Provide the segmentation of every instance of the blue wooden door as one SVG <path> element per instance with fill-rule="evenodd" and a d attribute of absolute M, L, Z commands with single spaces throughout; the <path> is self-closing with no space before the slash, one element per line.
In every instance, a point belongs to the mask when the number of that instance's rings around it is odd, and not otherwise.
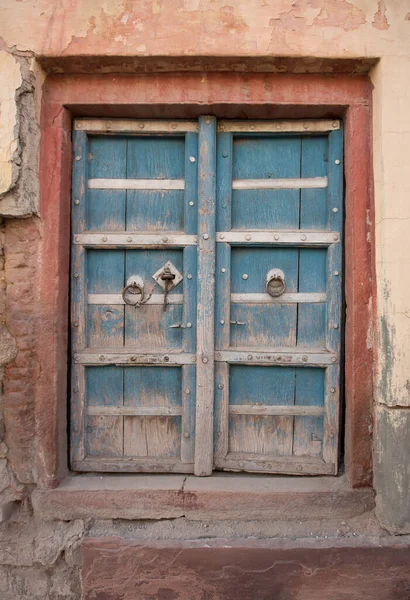
<path fill-rule="evenodd" d="M 339 122 L 218 122 L 212 117 L 201 117 L 198 121 L 109 121 L 81 119 L 75 122 L 72 209 L 72 329 L 71 456 L 74 470 L 110 471 L 181 472 L 209 475 L 213 469 L 313 474 L 337 472 L 337 458 L 341 316 L 342 134 Z"/>
<path fill-rule="evenodd" d="M 337 461 L 341 312 L 342 150 L 342 133 L 339 122 L 226 122 L 219 123 L 217 156 L 216 311 L 215 327 L 216 347 L 214 462 L 216 469 L 309 474 L 336 473 Z"/>
<path fill-rule="evenodd" d="M 111 122 L 95 121 L 79 120 L 75 122 L 72 209 L 73 247 L 72 256 L 72 345 L 73 349 L 71 417 L 72 438 L 71 451 L 73 468 L 78 470 L 188 472 L 193 471 L 194 451 L 196 309 L 197 145 L 197 122 Z M 165 272 L 173 279 L 161 279 Z"/>

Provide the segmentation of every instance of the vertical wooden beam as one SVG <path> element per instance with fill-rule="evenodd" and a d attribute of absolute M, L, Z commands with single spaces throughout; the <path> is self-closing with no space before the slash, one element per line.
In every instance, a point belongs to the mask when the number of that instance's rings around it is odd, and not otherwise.
<path fill-rule="evenodd" d="M 216 192 L 216 118 L 202 115 L 199 120 L 198 200 L 198 270 L 197 325 L 197 373 L 195 462 L 194 473 L 198 476 L 204 476 L 211 475 L 213 464 L 213 424 L 214 402 L 214 299 L 215 277 L 215 214 Z"/>

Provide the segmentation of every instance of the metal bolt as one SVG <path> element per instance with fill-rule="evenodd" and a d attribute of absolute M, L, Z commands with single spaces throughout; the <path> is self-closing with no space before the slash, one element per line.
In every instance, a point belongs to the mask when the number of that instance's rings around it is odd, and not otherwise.
<path fill-rule="evenodd" d="M 196 159 L 195 158 L 194 156 L 190 156 L 189 158 L 190 162 L 194 163 Z"/>
<path fill-rule="evenodd" d="M 244 273 L 242 276 L 243 281 L 244 280 L 247 280 L 248 278 L 248 274 Z"/>
<path fill-rule="evenodd" d="M 338 159 L 336 159 L 335 162 L 336 165 L 339 165 L 341 161 Z"/>
<path fill-rule="evenodd" d="M 251 124 L 250 127 L 251 130 L 254 130 L 255 129 L 255 125 L 253 124 Z"/>
<path fill-rule="evenodd" d="M 144 129 L 145 125 L 144 123 L 139 123 L 138 126 L 140 129 Z"/>
<path fill-rule="evenodd" d="M 184 432 L 184 438 L 189 438 L 190 436 L 191 435 L 187 432 Z"/>
<path fill-rule="evenodd" d="M 329 433 L 329 439 L 334 439 L 334 433 Z"/>
<path fill-rule="evenodd" d="M 80 360 L 80 358 L 77 354 L 74 358 L 75 362 L 79 362 Z"/>
<path fill-rule="evenodd" d="M 309 124 L 308 123 L 304 123 L 303 125 L 304 129 L 308 129 L 309 128 Z"/>
<path fill-rule="evenodd" d="M 133 355 L 133 357 L 132 355 L 130 359 L 133 363 L 134 362 L 137 360 L 137 356 Z"/>
<path fill-rule="evenodd" d="M 331 389 L 330 387 L 330 392 L 333 393 L 335 393 L 336 390 L 333 386 Z"/>
<path fill-rule="evenodd" d="M 197 361 L 196 357 L 194 355 L 191 359 L 191 363 L 195 364 Z"/>
<path fill-rule="evenodd" d="M 206 124 L 209 125 L 211 121 L 211 120 L 210 116 L 206 116 L 205 119 Z"/>
<path fill-rule="evenodd" d="M 340 275 L 339 274 L 339 271 L 335 271 L 334 274 L 336 276 Z"/>
<path fill-rule="evenodd" d="M 222 155 L 225 159 L 226 158 L 228 157 L 228 153 L 227 152 L 223 152 Z"/>
<path fill-rule="evenodd" d="M 334 326 L 334 329 L 338 329 L 339 327 L 339 325 L 338 324 L 334 324 L 333 328 Z"/>
<path fill-rule="evenodd" d="M 169 356 L 164 356 L 164 362 L 169 362 Z"/>
<path fill-rule="evenodd" d="M 167 243 L 168 241 L 168 237 L 164 236 L 162 239 L 163 243 Z"/>
<path fill-rule="evenodd" d="M 132 242 L 132 237 L 130 236 L 127 237 L 127 242 Z"/>
<path fill-rule="evenodd" d="M 279 130 L 281 129 L 281 124 L 277 123 L 275 126 L 276 129 Z"/>
<path fill-rule="evenodd" d="M 74 202 L 75 205 L 79 205 L 80 204 L 80 200 L 79 199 L 75 199 Z"/>
<path fill-rule="evenodd" d="M 192 201 L 190 201 L 189 204 L 189 206 L 192 206 L 190 207 L 194 206 L 194 202 Z"/>
<path fill-rule="evenodd" d="M 188 387 L 185 391 L 185 394 L 188 395 L 189 395 L 191 391 Z"/>
<path fill-rule="evenodd" d="M 339 122 L 335 121 L 332 123 L 332 127 L 335 128 L 337 128 L 339 124 L 337 123 Z"/>
<path fill-rule="evenodd" d="M 75 239 L 76 242 L 79 242 L 80 241 L 80 237 L 78 236 L 76 236 Z"/>
<path fill-rule="evenodd" d="M 191 328 L 192 326 L 192 325 L 189 321 L 186 326 L 187 328 Z"/>
<path fill-rule="evenodd" d="M 225 237 L 225 235 L 224 234 L 220 234 L 219 237 L 220 239 L 224 239 Z"/>
<path fill-rule="evenodd" d="M 224 390 L 224 385 L 225 384 L 222 383 L 218 384 L 218 389 L 222 390 L 223 388 Z"/>
<path fill-rule="evenodd" d="M 111 121 L 107 121 L 105 124 L 105 128 L 108 129 L 110 129 L 112 127 L 112 123 Z"/>
<path fill-rule="evenodd" d="M 338 212 L 338 208 L 334 207 L 336 208 L 333 208 L 333 212 L 336 213 Z"/>
<path fill-rule="evenodd" d="M 239 467 L 243 468 L 245 465 L 246 464 L 242 461 L 241 461 L 238 463 Z"/>
<path fill-rule="evenodd" d="M 100 355 L 99 358 L 100 361 L 104 361 L 105 360 L 105 356 L 104 355 Z"/>
<path fill-rule="evenodd" d="M 220 319 L 220 324 L 223 325 L 224 325 L 225 321 L 222 319 L 221 321 Z"/>
<path fill-rule="evenodd" d="M 307 236 L 303 234 L 302 236 L 301 234 L 301 240 L 304 241 L 307 239 Z"/>
<path fill-rule="evenodd" d="M 173 123 L 171 126 L 172 129 L 176 129 L 177 125 L 178 124 Z"/>
<path fill-rule="evenodd" d="M 304 468 L 300 465 L 297 465 L 297 471 L 302 471 L 303 469 Z"/>
<path fill-rule="evenodd" d="M 302 358 L 303 363 L 304 362 L 307 362 L 308 360 L 308 356 L 304 355 Z"/>
<path fill-rule="evenodd" d="M 209 239 L 209 235 L 206 233 L 204 234 L 203 235 L 203 239 L 208 240 Z"/>
<path fill-rule="evenodd" d="M 74 321 L 73 324 L 74 327 L 78 327 L 79 324 L 78 321 Z"/>
<path fill-rule="evenodd" d="M 208 363 L 208 358 L 207 357 L 203 357 L 202 361 L 204 364 Z"/>
<path fill-rule="evenodd" d="M 74 273 L 74 278 L 78 278 L 79 276 L 79 274 L 78 273 Z"/>
<path fill-rule="evenodd" d="M 82 157 L 80 156 L 76 156 L 75 159 L 76 161 L 80 161 Z"/>
<path fill-rule="evenodd" d="M 250 353 L 247 357 L 248 360 L 252 360 L 253 358 L 253 357 Z"/>
<path fill-rule="evenodd" d="M 331 361 L 334 363 L 336 362 L 336 357 L 332 357 Z"/>
<path fill-rule="evenodd" d="M 251 240 L 251 235 L 249 234 L 248 233 L 245 237 L 246 240 L 249 241 Z"/>
<path fill-rule="evenodd" d="M 73 390 L 74 393 L 77 393 L 78 391 L 78 387 L 74 387 Z"/>
<path fill-rule="evenodd" d="M 81 122 L 77 122 L 75 127 L 76 129 L 80 129 L 82 128 L 82 124 Z"/>
<path fill-rule="evenodd" d="M 277 361 L 281 361 L 282 360 L 282 356 L 280 355 L 277 357 Z"/>
<path fill-rule="evenodd" d="M 277 234 L 275 234 L 274 237 L 275 240 L 279 240 L 280 238 L 281 237 Z"/>
<path fill-rule="evenodd" d="M 187 277 L 189 280 L 192 280 L 192 274 L 188 274 Z"/>
<path fill-rule="evenodd" d="M 107 241 L 107 237 L 105 236 L 103 236 L 102 239 L 103 242 L 106 242 Z"/>
<path fill-rule="evenodd" d="M 336 242 L 339 238 L 339 235 L 337 234 L 336 233 L 333 237 L 333 238 Z"/>
<path fill-rule="evenodd" d="M 226 268 L 224 267 L 222 267 L 221 270 L 222 273 L 225 273 L 226 272 Z"/>

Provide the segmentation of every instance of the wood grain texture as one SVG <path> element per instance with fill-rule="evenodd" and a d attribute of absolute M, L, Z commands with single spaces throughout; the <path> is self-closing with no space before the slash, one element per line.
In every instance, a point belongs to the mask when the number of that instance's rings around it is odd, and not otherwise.
<path fill-rule="evenodd" d="M 206 476 L 212 474 L 213 462 L 213 406 L 214 370 L 214 300 L 215 278 L 215 220 L 216 186 L 216 118 L 207 116 L 199 118 L 199 145 L 201 149 L 198 168 L 198 279 L 197 340 L 197 383 L 196 414 L 195 467 L 195 474 L 199 476 Z"/>

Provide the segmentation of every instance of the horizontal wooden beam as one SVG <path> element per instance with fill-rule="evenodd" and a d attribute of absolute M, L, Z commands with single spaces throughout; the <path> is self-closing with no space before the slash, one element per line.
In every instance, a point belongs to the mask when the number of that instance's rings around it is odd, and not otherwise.
<path fill-rule="evenodd" d="M 198 125 L 197 121 L 178 120 L 150 120 L 128 119 L 76 119 L 74 122 L 74 129 L 88 132 L 104 134 L 110 132 L 142 134 L 151 133 L 173 133 L 198 132 Z"/>
<path fill-rule="evenodd" d="M 184 463 L 179 460 L 168 459 L 165 457 L 156 458 L 146 457 L 125 457 L 112 458 L 100 457 L 87 457 L 81 461 L 73 461 L 72 466 L 73 470 L 77 471 L 96 472 L 109 472 L 162 473 L 193 473 L 193 463 Z"/>
<path fill-rule="evenodd" d="M 218 131 L 238 133 L 278 133 L 283 132 L 306 133 L 334 131 L 340 129 L 340 120 L 307 120 L 289 120 L 249 121 L 245 120 L 241 121 L 229 120 L 222 120 L 218 122 Z"/>
<path fill-rule="evenodd" d="M 264 472 L 268 473 L 275 472 L 300 475 L 304 473 L 313 475 L 326 474 L 335 474 L 335 463 L 326 463 L 320 459 L 304 459 L 303 457 L 295 456 L 250 455 L 235 453 L 229 453 L 223 458 L 215 458 L 215 467 L 220 469 L 237 471 L 260 472 Z"/>
<path fill-rule="evenodd" d="M 161 365 L 165 366 L 172 365 L 196 364 L 196 355 L 188 353 L 173 354 L 171 353 L 131 352 L 128 350 L 115 349 L 115 351 L 106 348 L 99 350 L 94 349 L 87 349 L 74 355 L 74 361 L 76 364 L 89 365 L 104 365 L 108 364 L 133 366 L 134 365 Z"/>
<path fill-rule="evenodd" d="M 284 245 L 301 246 L 328 246 L 340 241 L 340 234 L 336 232 L 313 231 L 309 230 L 285 231 L 264 230 L 254 231 L 240 231 L 234 230 L 230 231 L 217 232 L 217 242 L 236 244 L 249 244 L 254 245 L 263 244 L 276 245 L 280 246 Z"/>
<path fill-rule="evenodd" d="M 128 233 L 91 233 L 75 234 L 73 238 L 73 243 L 77 245 L 82 245 L 88 247 L 103 247 L 116 248 L 123 247 L 130 248 L 153 247 L 183 247 L 196 245 L 197 241 L 196 236 L 192 235 L 174 233 L 170 234 L 144 234 Z"/>
<path fill-rule="evenodd" d="M 144 406 L 87 406 L 87 414 L 90 416 L 137 416 L 141 417 L 170 416 L 182 416 L 182 407 L 174 406 L 152 406 L 150 407 Z"/>
<path fill-rule="evenodd" d="M 123 299 L 121 294 L 88 294 L 88 304 L 93 305 L 124 305 L 125 303 Z M 172 293 L 167 296 L 167 305 L 178 305 L 183 304 L 183 294 L 172 294 Z M 153 294 L 150 299 L 145 303 L 148 305 L 164 305 L 164 294 Z"/>
<path fill-rule="evenodd" d="M 237 415 L 282 416 L 312 416 L 316 417 L 324 415 L 324 408 L 319 406 L 308 406 L 286 405 L 281 406 L 267 405 L 253 405 L 229 405 L 229 414 Z"/>
<path fill-rule="evenodd" d="M 326 188 L 328 184 L 328 181 L 327 177 L 318 177 L 314 178 L 299 178 L 291 179 L 293 178 L 277 179 L 238 179 L 232 181 L 232 190 L 255 190 L 278 189 L 309 189 Z"/>
<path fill-rule="evenodd" d="M 101 179 L 88 179 L 88 189 L 113 190 L 184 190 L 184 179 Z"/>
<path fill-rule="evenodd" d="M 218 351 L 215 356 L 216 362 L 239 363 L 254 365 L 258 364 L 265 365 L 275 365 L 273 364 L 286 365 L 317 366 L 329 366 L 337 363 L 337 354 L 325 351 L 322 352 L 312 349 L 287 348 L 284 350 L 275 349 L 262 351 L 255 351 L 251 349 L 244 351 L 229 350 L 227 351 Z"/>
<path fill-rule="evenodd" d="M 285 293 L 278 297 L 273 297 L 266 293 L 233 293 L 231 296 L 231 304 L 282 304 L 305 303 L 322 303 L 326 302 L 326 293 Z"/>

